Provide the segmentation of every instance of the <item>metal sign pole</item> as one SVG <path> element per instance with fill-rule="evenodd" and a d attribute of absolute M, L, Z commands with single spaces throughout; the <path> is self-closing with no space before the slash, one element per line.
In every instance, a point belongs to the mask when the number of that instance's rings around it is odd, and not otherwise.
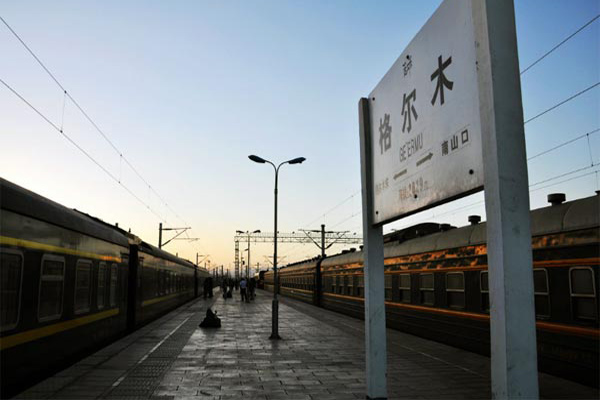
<path fill-rule="evenodd" d="M 473 0 L 475 29 L 488 34 L 477 37 L 489 37 L 488 43 L 479 43 L 477 52 L 489 52 L 490 57 L 477 57 L 488 61 L 477 66 L 484 72 L 478 75 L 480 80 L 492 80 L 479 85 L 484 89 L 480 94 L 482 126 L 489 126 L 489 132 L 483 132 L 482 141 L 487 222 L 487 249 L 491 310 L 491 356 L 492 390 L 493 398 L 526 399 L 538 399 L 537 353 L 532 261 L 528 182 L 518 56 L 513 1 Z"/>
<path fill-rule="evenodd" d="M 359 103 L 359 113 L 361 164 L 362 195 L 364 276 L 365 292 L 365 327 L 367 399 L 387 399 L 387 361 L 385 307 L 384 294 L 384 264 L 383 235 L 381 226 L 373 226 L 373 195 L 371 191 L 374 186 L 372 181 L 371 136 L 369 105 L 368 99 L 362 98 Z"/>

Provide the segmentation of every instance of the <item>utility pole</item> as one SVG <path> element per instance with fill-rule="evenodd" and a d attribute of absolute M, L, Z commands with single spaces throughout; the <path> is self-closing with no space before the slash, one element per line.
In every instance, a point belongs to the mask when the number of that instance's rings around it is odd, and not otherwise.
<path fill-rule="evenodd" d="M 325 224 L 321 224 L 321 230 L 300 230 L 305 233 L 306 237 L 312 241 L 321 251 L 321 257 L 324 258 L 326 254 L 325 255 L 325 250 L 337 243 L 353 243 L 358 244 L 362 243 L 362 238 L 353 238 L 346 236 L 350 231 L 325 231 Z M 320 245 L 310 233 L 320 233 L 321 239 Z"/>
<path fill-rule="evenodd" d="M 200 239 L 198 238 L 178 238 L 178 235 L 179 236 L 188 230 L 192 228 L 190 227 L 174 228 L 163 228 L 163 224 L 159 222 L 159 237 L 158 248 L 162 250 L 162 247 L 166 245 L 173 240 L 182 240 L 195 241 Z M 178 231 L 175 236 L 170 239 L 164 243 L 162 241 L 162 232 L 165 231 Z"/>
<path fill-rule="evenodd" d="M 321 224 L 321 257 L 324 258 L 325 256 L 325 224 Z"/>
<path fill-rule="evenodd" d="M 210 254 L 203 255 L 198 253 L 196 253 L 196 264 L 199 268 L 200 266 L 200 264 L 203 260 L 205 263 L 204 268 L 206 268 L 206 261 L 210 255 Z M 202 259 L 200 259 L 200 257 L 205 257 Z"/>
<path fill-rule="evenodd" d="M 251 267 L 250 250 L 250 235 L 248 235 L 248 245 L 247 249 L 248 253 L 247 264 L 246 274 L 246 278 L 249 279 L 249 272 Z"/>
<path fill-rule="evenodd" d="M 235 239 L 235 261 L 234 259 L 235 265 L 235 277 L 236 281 L 240 281 L 240 264 L 239 245 L 239 241 Z"/>
<path fill-rule="evenodd" d="M 162 246 L 162 230 L 163 230 L 162 226 L 162 222 L 160 223 L 159 224 L 159 235 L 158 248 L 160 249 Z"/>
<path fill-rule="evenodd" d="M 239 268 L 239 242 L 241 238 L 247 239 L 248 245 L 247 250 L 244 250 L 248 252 L 248 257 L 245 272 L 246 277 L 248 278 L 251 271 L 250 254 L 250 245 L 251 239 L 254 235 L 262 233 L 259 229 L 252 232 L 248 231 L 236 230 L 236 234 L 234 238 L 235 244 L 235 249 L 236 275 Z"/>

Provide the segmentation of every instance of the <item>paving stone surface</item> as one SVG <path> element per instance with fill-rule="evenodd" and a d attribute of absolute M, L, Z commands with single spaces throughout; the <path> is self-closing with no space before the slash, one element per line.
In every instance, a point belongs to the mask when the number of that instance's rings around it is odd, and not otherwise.
<path fill-rule="evenodd" d="M 165 399 L 190 398 L 225 399 L 365 399 L 364 344 L 364 322 L 287 298 L 280 298 L 279 332 L 283 339 L 279 341 L 268 340 L 271 330 L 271 293 L 261 292 L 253 303 L 242 303 L 237 298 L 230 300 L 219 299 L 214 306 L 223 320 L 221 330 L 196 330 L 153 395 Z M 445 345 L 388 329 L 388 398 L 393 399 L 476 399 L 491 398 L 489 379 L 489 358 L 470 353 Z M 541 398 L 598 398 L 598 391 L 563 379 L 540 374 Z"/>
<path fill-rule="evenodd" d="M 273 341 L 268 339 L 271 331 L 271 293 L 259 291 L 255 301 L 243 304 L 237 296 L 232 299 L 217 298 L 214 304 L 201 300 L 186 305 L 21 394 L 19 398 L 90 398 L 167 400 L 174 399 L 324 399 L 365 399 L 364 348 L 364 322 L 284 297 L 280 303 L 279 332 L 283 340 Z M 489 380 L 489 358 L 388 329 L 388 399 L 491 399 Z M 563 399 L 571 398 L 598 399 L 598 390 L 540 373 L 540 393 L 542 398 Z M 198 326 L 210 304 L 222 321 L 221 329 L 203 329 Z"/>

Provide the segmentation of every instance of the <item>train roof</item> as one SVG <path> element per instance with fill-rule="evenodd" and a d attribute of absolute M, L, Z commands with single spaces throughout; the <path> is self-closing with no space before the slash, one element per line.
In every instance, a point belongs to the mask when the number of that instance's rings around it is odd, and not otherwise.
<path fill-rule="evenodd" d="M 538 209 L 531 211 L 531 228 L 532 236 L 538 236 L 584 229 L 600 229 L 600 210 L 599 193 L 597 195 Z M 429 235 L 407 240 L 400 243 L 396 242 L 391 242 L 384 245 L 384 257 L 392 257 L 441 250 L 465 246 L 482 244 L 486 242 L 486 222 L 441 232 L 433 233 Z M 362 251 L 349 252 L 329 257 L 322 261 L 322 266 L 356 263 L 362 263 Z"/>
<path fill-rule="evenodd" d="M 4 179 L 0 177 L 0 208 L 43 221 L 74 231 L 84 234 L 119 245 L 126 247 L 129 245 L 129 238 L 125 232 L 111 225 L 105 223 L 84 213 L 68 208 Z"/>
<path fill-rule="evenodd" d="M 128 247 L 130 243 L 138 244 L 145 252 L 192 268 L 197 267 L 191 261 L 180 258 L 143 241 L 134 235 L 118 227 L 107 223 L 95 217 L 75 209 L 70 209 L 0 177 L 0 208 L 24 215 L 75 231 L 120 245 Z M 207 271 L 203 267 L 198 270 Z"/>
<path fill-rule="evenodd" d="M 148 253 L 161 258 L 166 259 L 179 264 L 185 266 L 192 268 L 194 268 L 197 266 L 188 260 L 180 258 L 159 248 L 152 245 L 144 241 L 140 242 L 140 250 L 146 253 Z M 198 269 L 203 269 L 202 267 Z"/>

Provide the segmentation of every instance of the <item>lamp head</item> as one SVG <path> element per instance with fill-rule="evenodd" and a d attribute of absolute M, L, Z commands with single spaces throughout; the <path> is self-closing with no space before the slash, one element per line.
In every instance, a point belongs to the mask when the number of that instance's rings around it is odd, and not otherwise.
<path fill-rule="evenodd" d="M 240 230 L 236 230 L 236 233 L 239 234 L 243 234 L 244 232 Z"/>
<path fill-rule="evenodd" d="M 299 157 L 288 161 L 289 164 L 300 164 L 306 160 L 307 159 L 303 157 Z"/>
<path fill-rule="evenodd" d="M 261 230 L 256 230 L 252 233 L 261 233 Z"/>
<path fill-rule="evenodd" d="M 266 163 L 266 160 L 258 156 L 254 155 L 249 155 L 248 158 L 253 161 L 259 163 Z"/>

